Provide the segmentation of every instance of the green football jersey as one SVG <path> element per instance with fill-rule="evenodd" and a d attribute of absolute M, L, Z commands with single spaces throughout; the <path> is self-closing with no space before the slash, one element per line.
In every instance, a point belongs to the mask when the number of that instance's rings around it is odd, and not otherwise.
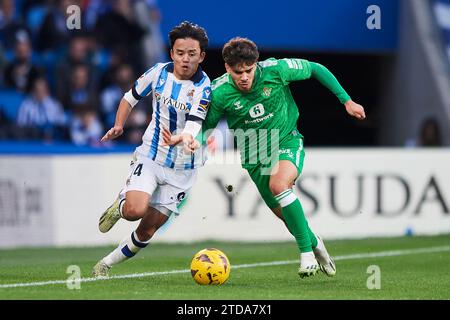
<path fill-rule="evenodd" d="M 298 108 L 292 96 L 289 86 L 289 82 L 308 79 L 313 76 L 335 93 L 343 104 L 350 98 L 331 73 L 324 66 L 302 59 L 277 59 L 271 58 L 258 63 L 252 87 L 249 92 L 242 92 L 235 85 L 230 75 L 226 73 L 213 81 L 211 86 L 212 90 L 212 96 L 207 116 L 203 124 L 203 132 L 214 128 L 220 119 L 225 115 L 229 127 L 235 136 L 238 148 L 241 153 L 242 167 L 247 168 L 263 162 L 267 162 L 267 158 L 276 152 L 278 143 L 290 134 L 298 134 L 296 125 L 299 114 Z"/>

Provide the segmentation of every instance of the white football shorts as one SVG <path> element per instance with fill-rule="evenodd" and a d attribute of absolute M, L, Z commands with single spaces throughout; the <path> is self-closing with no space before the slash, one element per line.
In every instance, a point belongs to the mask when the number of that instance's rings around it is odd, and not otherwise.
<path fill-rule="evenodd" d="M 168 217 L 173 212 L 178 215 L 179 213 L 177 206 L 186 196 L 196 181 L 197 173 L 197 169 L 190 169 L 184 170 L 165 167 L 155 162 L 150 158 L 141 155 L 135 151 L 130 166 L 130 173 L 127 179 L 125 187 L 121 190 L 121 197 L 125 197 L 126 192 L 131 191 L 141 191 L 150 194 L 150 201 L 149 205 Z"/>

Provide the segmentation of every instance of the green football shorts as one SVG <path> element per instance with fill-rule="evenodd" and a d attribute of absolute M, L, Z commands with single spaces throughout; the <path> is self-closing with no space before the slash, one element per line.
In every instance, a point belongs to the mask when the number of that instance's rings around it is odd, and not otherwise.
<path fill-rule="evenodd" d="M 305 154 L 303 147 L 303 136 L 295 130 L 281 141 L 279 148 L 279 152 L 278 161 L 283 160 L 287 160 L 291 162 L 296 166 L 298 175 L 297 178 L 301 174 L 303 166 Z M 262 174 L 262 168 L 264 168 L 264 164 L 259 164 L 248 168 L 246 168 L 251 178 L 256 185 L 260 194 L 267 205 L 271 209 L 279 206 L 279 204 L 270 190 L 269 186 L 270 176 L 269 174 Z"/>

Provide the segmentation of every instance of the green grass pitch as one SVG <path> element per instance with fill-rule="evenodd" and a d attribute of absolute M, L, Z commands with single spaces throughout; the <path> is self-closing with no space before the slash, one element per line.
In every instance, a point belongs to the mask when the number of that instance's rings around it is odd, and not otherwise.
<path fill-rule="evenodd" d="M 321 273 L 312 278 L 300 279 L 297 274 L 298 256 L 294 242 L 237 243 L 210 241 L 186 244 L 151 244 L 132 259 L 114 267 L 110 272 L 112 276 L 125 276 L 121 278 L 80 282 L 80 289 L 68 289 L 65 281 L 71 274 L 67 273 L 68 266 L 75 265 L 80 267 L 82 278 L 90 278 L 91 270 L 96 261 L 112 250 L 113 246 L 77 248 L 27 248 L 0 250 L 0 299 L 148 299 L 157 300 L 188 299 L 192 300 L 213 299 L 288 300 L 321 299 L 450 299 L 450 235 L 425 237 L 417 236 L 411 237 L 325 241 L 329 251 L 336 259 L 337 277 L 330 278 Z M 196 284 L 188 271 L 191 259 L 197 251 L 207 247 L 215 247 L 225 252 L 231 262 L 231 275 L 223 286 L 201 286 Z M 374 283 L 369 266 L 379 266 L 380 276 L 380 289 L 369 289 L 367 284 Z"/>

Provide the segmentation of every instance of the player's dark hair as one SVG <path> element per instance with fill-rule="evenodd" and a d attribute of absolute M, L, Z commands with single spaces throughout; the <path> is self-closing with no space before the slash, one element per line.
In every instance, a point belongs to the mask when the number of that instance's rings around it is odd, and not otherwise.
<path fill-rule="evenodd" d="M 183 21 L 182 23 L 175 27 L 170 31 L 169 36 L 171 48 L 173 48 L 174 44 L 177 39 L 182 39 L 191 38 L 198 41 L 200 46 L 201 52 L 204 52 L 208 46 L 209 40 L 207 35 L 205 29 L 196 24 L 187 21 Z"/>
<path fill-rule="evenodd" d="M 228 41 L 224 46 L 222 50 L 222 56 L 225 63 L 232 67 L 238 65 L 251 65 L 258 61 L 259 56 L 259 52 L 257 47 L 255 43 L 249 39 L 240 37 L 235 37 Z"/>

